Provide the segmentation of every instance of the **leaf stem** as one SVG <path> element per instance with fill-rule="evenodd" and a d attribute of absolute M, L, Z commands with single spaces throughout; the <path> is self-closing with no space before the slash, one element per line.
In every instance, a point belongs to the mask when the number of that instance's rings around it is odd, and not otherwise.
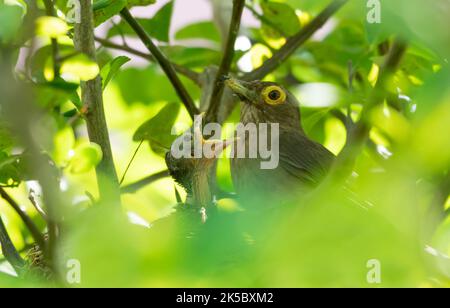
<path fill-rule="evenodd" d="M 142 139 L 139 143 L 139 144 L 136 149 L 129 162 L 120 181 L 119 184 L 120 186 L 124 182 L 126 175 L 130 167 L 136 156 L 144 141 L 144 139 Z"/>

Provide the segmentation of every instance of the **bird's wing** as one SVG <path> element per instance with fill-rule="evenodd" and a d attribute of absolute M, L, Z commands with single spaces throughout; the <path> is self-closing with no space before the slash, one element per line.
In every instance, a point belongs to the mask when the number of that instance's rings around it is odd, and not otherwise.
<path fill-rule="evenodd" d="M 295 131 L 288 131 L 280 133 L 280 167 L 293 176 L 297 178 L 301 181 L 312 186 L 316 186 L 321 182 L 328 172 L 335 158 L 333 154 L 322 145 L 311 140 L 306 136 Z"/>

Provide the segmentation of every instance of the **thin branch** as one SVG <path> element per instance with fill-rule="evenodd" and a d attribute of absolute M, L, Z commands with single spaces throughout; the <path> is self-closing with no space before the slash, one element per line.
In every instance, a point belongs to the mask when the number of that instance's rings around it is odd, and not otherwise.
<path fill-rule="evenodd" d="M 114 49 L 124 51 L 130 54 L 135 55 L 152 62 L 156 61 L 152 55 L 147 53 L 142 52 L 131 47 L 124 45 L 117 44 L 108 40 L 97 37 L 95 37 L 95 41 L 96 41 L 106 48 Z M 177 64 L 172 62 L 172 65 L 176 72 L 186 77 L 198 85 L 200 85 L 200 74 L 186 67 Z"/>
<path fill-rule="evenodd" d="M 168 169 L 163 171 L 159 172 L 144 178 L 135 182 L 131 184 L 125 185 L 127 186 L 122 187 L 121 192 L 124 194 L 129 194 L 134 193 L 144 187 L 154 182 L 159 180 L 170 176 Z"/>
<path fill-rule="evenodd" d="M 88 111 L 85 115 L 89 138 L 91 142 L 98 144 L 101 148 L 103 153 L 103 158 L 96 168 L 99 191 L 101 199 L 106 203 L 120 205 L 120 188 L 116 170 L 114 164 L 113 157 L 105 115 L 103 101 L 101 76 L 97 76 L 95 79 L 81 83 L 82 100 Z M 74 37 L 75 49 L 86 55 L 95 62 L 96 60 L 96 54 L 94 36 L 94 25 L 91 1 L 80 1 L 80 16 L 81 22 L 75 25 Z"/>
<path fill-rule="evenodd" d="M 51 41 L 52 53 L 53 63 L 54 77 L 55 79 L 60 76 L 61 62 L 59 53 L 59 49 L 58 42 L 56 38 L 52 38 Z M 43 0 L 47 16 L 56 17 L 56 13 L 54 5 L 52 0 Z"/>
<path fill-rule="evenodd" d="M 131 14 L 127 8 L 124 8 L 121 12 L 122 17 L 131 27 L 136 33 L 141 40 L 160 65 L 163 70 L 171 82 L 173 86 L 179 97 L 184 104 L 192 119 L 193 119 L 196 114 L 200 114 L 192 99 L 186 89 L 177 75 L 172 65 L 164 55 L 154 43 L 145 30 L 137 21 Z"/>
<path fill-rule="evenodd" d="M 214 86 L 209 107 L 207 114 L 207 119 L 209 122 L 213 122 L 217 121 L 217 113 L 220 103 L 223 92 L 224 86 L 223 82 L 221 82 L 221 78 L 229 73 L 231 67 L 235 52 L 235 44 L 236 40 L 240 27 L 243 10 L 245 6 L 245 0 L 234 0 L 233 5 L 233 9 L 227 41 L 225 48 L 223 57 L 213 85 Z"/>
<path fill-rule="evenodd" d="M 281 48 L 268 60 L 259 68 L 243 76 L 243 80 L 253 80 L 262 79 L 267 75 L 275 70 L 285 61 L 301 46 L 321 28 L 342 6 L 346 4 L 349 0 L 335 0 L 327 7 L 313 20 L 295 35 L 287 40 L 286 44 Z"/>
<path fill-rule="evenodd" d="M 18 274 L 22 272 L 24 267 L 26 263 L 22 258 L 15 247 L 8 233 L 1 217 L 0 218 L 0 242 L 3 254 L 8 262 L 10 263 Z"/>
<path fill-rule="evenodd" d="M 0 188 L 0 195 L 14 210 L 20 217 L 30 232 L 30 233 L 35 241 L 41 248 L 44 251 L 46 246 L 44 238 L 39 230 L 35 224 L 30 217 L 26 214 L 9 194 L 2 188 Z"/>
<path fill-rule="evenodd" d="M 42 217 L 45 221 L 48 221 L 48 217 L 47 215 L 41 206 L 40 207 L 36 199 L 35 193 L 33 189 L 30 189 L 28 198 L 36 210 Z"/>
<path fill-rule="evenodd" d="M 407 46 L 401 40 L 397 40 L 393 45 L 383 65 L 380 69 L 379 78 L 377 84 L 373 90 L 372 94 L 362 111 L 360 120 L 355 125 L 343 149 L 337 158 L 328 178 L 327 182 L 336 180 L 340 178 L 346 178 L 347 175 L 351 173 L 356 159 L 363 145 L 367 139 L 371 128 L 368 120 L 372 109 L 382 103 L 386 94 L 386 84 L 389 80 L 390 76 L 395 72 L 406 50 Z"/>

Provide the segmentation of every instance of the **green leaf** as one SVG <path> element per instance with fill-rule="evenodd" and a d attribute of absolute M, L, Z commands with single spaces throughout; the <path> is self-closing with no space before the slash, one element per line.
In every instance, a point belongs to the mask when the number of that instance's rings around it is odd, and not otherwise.
<path fill-rule="evenodd" d="M 124 99 L 128 104 L 139 103 L 149 104 L 151 103 L 165 101 L 173 101 L 177 100 L 177 97 L 173 90 L 172 86 L 168 80 L 160 70 L 154 66 L 150 66 L 144 69 L 138 68 L 128 68 L 122 71 L 117 75 L 116 80 Z"/>
<path fill-rule="evenodd" d="M 64 62 L 61 67 L 61 74 L 67 74 L 74 78 L 82 81 L 86 81 L 94 79 L 98 75 L 100 70 L 97 63 L 93 61 L 83 54 L 79 54 L 79 55 L 72 57 Z"/>
<path fill-rule="evenodd" d="M 9 148 L 13 145 L 13 140 L 10 132 L 5 123 L 0 122 L 0 151 L 2 151 Z"/>
<path fill-rule="evenodd" d="M 21 25 L 22 19 L 22 15 L 23 11 L 21 7 L 14 5 L 6 5 L 0 2 L 0 43 L 8 43 L 16 37 Z"/>
<path fill-rule="evenodd" d="M 191 48 L 182 46 L 170 46 L 162 48 L 163 51 L 174 63 L 191 68 L 202 68 L 208 65 L 214 64 L 218 64 L 220 62 L 221 54 L 220 52 L 208 48 L 194 47 Z"/>
<path fill-rule="evenodd" d="M 14 156 L 10 156 L 4 152 L 0 152 L 0 184 L 6 185 L 17 186 L 22 181 L 18 165 L 18 158 Z"/>
<path fill-rule="evenodd" d="M 52 38 L 57 38 L 66 35 L 69 30 L 69 27 L 66 22 L 61 19 L 56 17 L 46 16 L 40 16 L 36 21 L 36 34 Z"/>
<path fill-rule="evenodd" d="M 206 22 L 202 22 L 189 25 L 184 28 L 180 29 L 175 35 L 175 39 L 179 40 L 190 39 L 205 39 L 210 40 L 216 42 L 220 42 L 220 34 L 215 24 L 209 21 L 204 21 Z"/>
<path fill-rule="evenodd" d="M 89 144 L 84 144 L 78 147 L 75 151 L 75 153 L 70 162 L 69 170 L 74 174 L 78 174 L 85 173 L 91 170 L 97 166 L 103 158 L 103 154 L 101 149 L 99 145 L 95 143 L 91 143 Z"/>
<path fill-rule="evenodd" d="M 119 13 L 123 8 L 127 6 L 127 0 L 94 0 L 93 8 L 94 12 L 94 18 L 95 26 L 97 26 L 108 20 L 112 17 Z"/>
<path fill-rule="evenodd" d="M 264 1 L 260 3 L 265 17 L 268 20 L 278 29 L 283 32 L 284 35 L 291 36 L 295 34 L 300 30 L 301 26 L 299 19 L 292 7 L 285 3 L 273 2 Z"/>
<path fill-rule="evenodd" d="M 156 3 L 156 0 L 128 0 L 128 7 L 139 6 L 147 6 Z"/>
<path fill-rule="evenodd" d="M 101 70 L 101 76 L 103 80 L 103 89 L 105 89 L 108 84 L 116 75 L 124 64 L 130 61 L 130 58 L 129 58 L 125 56 L 120 56 L 107 63 Z"/>
<path fill-rule="evenodd" d="M 37 83 L 34 88 L 34 92 L 36 99 L 36 103 L 41 106 L 45 108 L 50 108 L 62 105 L 64 103 L 70 100 L 77 95 L 78 84 L 72 83 L 67 82 L 61 79 L 60 79 L 48 82 Z"/>
<path fill-rule="evenodd" d="M 54 137 L 54 141 L 53 158 L 56 164 L 60 166 L 67 164 L 70 159 L 70 151 L 73 150 L 76 141 L 74 132 L 72 127 L 68 126 L 59 131 Z"/>
<path fill-rule="evenodd" d="M 151 19 L 137 18 L 137 20 L 146 31 L 149 35 L 151 37 L 163 42 L 168 42 L 169 40 L 170 26 L 172 17 L 173 7 L 173 1 L 170 1 L 159 10 Z M 126 22 L 121 21 L 121 23 L 111 29 L 108 33 L 108 37 L 111 37 L 119 35 L 127 35 L 136 36 L 135 32 L 134 32 Z"/>
<path fill-rule="evenodd" d="M 159 154 L 163 154 L 170 148 L 172 143 L 177 137 L 171 134 L 173 126 L 178 116 L 180 109 L 180 105 L 177 103 L 169 103 L 159 111 L 157 115 L 140 126 L 133 137 L 133 141 L 138 141 L 145 140 L 149 141 L 152 150 Z"/>
<path fill-rule="evenodd" d="M 33 79 L 39 82 L 44 82 L 53 79 L 53 68 L 52 61 L 53 63 L 52 52 L 52 45 L 45 45 L 34 52 L 32 56 L 26 59 L 26 65 L 30 68 Z M 74 52 L 73 46 L 69 46 L 61 44 L 60 43 L 59 48 L 60 56 L 63 57 Z"/>

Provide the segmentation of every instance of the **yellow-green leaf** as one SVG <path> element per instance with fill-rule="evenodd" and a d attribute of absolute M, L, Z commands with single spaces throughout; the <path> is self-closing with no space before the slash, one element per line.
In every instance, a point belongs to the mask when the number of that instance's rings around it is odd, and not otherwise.
<path fill-rule="evenodd" d="M 84 144 L 80 146 L 76 149 L 74 154 L 70 162 L 70 167 L 69 169 L 71 173 L 78 174 L 85 173 L 91 170 L 99 164 L 103 157 L 103 153 L 99 145 L 94 143 Z"/>
<path fill-rule="evenodd" d="M 61 67 L 61 71 L 64 77 L 78 79 L 82 81 L 86 81 L 94 79 L 98 75 L 100 71 L 98 64 L 90 59 L 86 55 L 82 54 L 71 58 L 65 61 Z M 64 75 L 69 75 L 65 77 Z"/>
<path fill-rule="evenodd" d="M 70 28 L 65 21 L 61 19 L 56 17 L 46 16 L 41 16 L 36 21 L 36 32 L 38 35 L 45 36 L 52 38 L 57 38 L 66 35 Z"/>

